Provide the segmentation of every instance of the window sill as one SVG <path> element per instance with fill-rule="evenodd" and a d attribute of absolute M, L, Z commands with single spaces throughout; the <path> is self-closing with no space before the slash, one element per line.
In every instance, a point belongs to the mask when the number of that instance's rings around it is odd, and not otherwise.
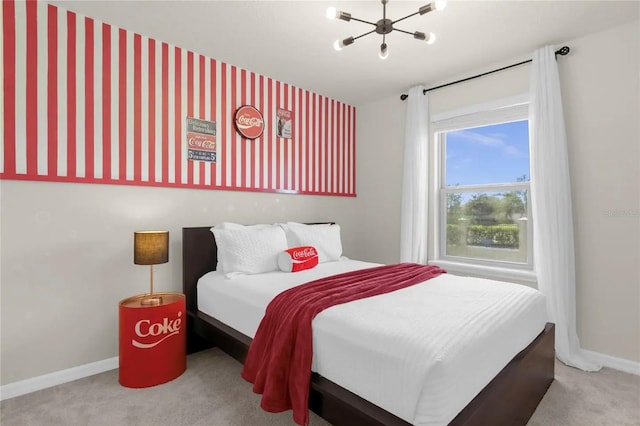
<path fill-rule="evenodd" d="M 467 274 L 485 278 L 506 281 L 514 281 L 523 283 L 531 286 L 537 289 L 537 279 L 535 273 L 529 270 L 514 269 L 488 266 L 442 260 L 433 260 L 428 262 L 441 267 L 451 273 L 465 275 Z"/>

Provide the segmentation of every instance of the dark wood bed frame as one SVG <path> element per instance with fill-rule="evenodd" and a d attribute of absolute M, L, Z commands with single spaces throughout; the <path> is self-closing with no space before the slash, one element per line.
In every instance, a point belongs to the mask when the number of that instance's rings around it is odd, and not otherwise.
<path fill-rule="evenodd" d="M 548 323 L 542 333 L 528 346 L 513 358 L 483 390 L 461 411 L 449 425 L 454 426 L 514 426 L 526 424 L 554 379 L 554 324 Z M 244 362 L 251 339 L 208 315 L 198 311 L 196 286 L 199 278 L 206 273 L 216 269 L 217 249 L 210 227 L 183 227 L 183 291 L 186 296 L 188 336 L 210 342 L 240 362 Z M 409 426 L 407 422 L 313 372 L 310 388 L 309 408 L 335 426 Z"/>

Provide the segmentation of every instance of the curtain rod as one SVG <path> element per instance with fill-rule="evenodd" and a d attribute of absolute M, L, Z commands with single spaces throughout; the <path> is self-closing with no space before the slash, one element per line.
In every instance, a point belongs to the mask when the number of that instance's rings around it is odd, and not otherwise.
<path fill-rule="evenodd" d="M 515 64 L 510 65 L 497 69 L 473 76 L 469 77 L 459 80 L 434 87 L 427 89 L 423 89 L 423 95 L 430 91 L 456 84 L 480 77 L 497 72 L 525 64 L 526 63 L 532 62 L 532 58 Z M 570 48 L 568 46 L 564 46 L 555 52 L 556 56 L 559 55 L 565 56 L 570 52 Z M 400 99 L 404 101 L 408 98 L 408 94 L 401 94 Z"/>

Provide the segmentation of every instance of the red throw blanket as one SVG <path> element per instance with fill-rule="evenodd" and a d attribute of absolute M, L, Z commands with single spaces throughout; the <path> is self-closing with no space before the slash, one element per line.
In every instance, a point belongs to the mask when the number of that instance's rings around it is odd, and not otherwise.
<path fill-rule="evenodd" d="M 293 408 L 293 420 L 300 425 L 307 425 L 309 420 L 308 401 L 312 359 L 312 333 L 311 324 L 314 317 L 323 310 L 332 306 L 401 289 L 424 281 L 446 272 L 439 267 L 406 263 L 388 265 L 349 272 L 324 278 L 292 288 L 279 294 L 269 304 L 251 345 L 242 372 L 242 377 L 253 384 L 253 391 L 262 395 L 261 407 L 268 412 L 280 412 Z"/>

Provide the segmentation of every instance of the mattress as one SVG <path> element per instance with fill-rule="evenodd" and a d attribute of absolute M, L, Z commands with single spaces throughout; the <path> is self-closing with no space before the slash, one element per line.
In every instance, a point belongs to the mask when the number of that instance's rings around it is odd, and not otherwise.
<path fill-rule="evenodd" d="M 525 286 L 484 279 L 443 274 L 426 282 L 397 291 L 332 307 L 318 314 L 312 323 L 313 339 L 313 355 L 312 370 L 337 384 L 414 425 L 447 425 L 514 356 L 532 342 L 543 329 L 547 320 L 544 296 L 536 290 Z M 197 289 L 199 310 L 252 338 L 255 334 L 269 301 L 279 293 L 287 289 L 321 277 L 380 265 L 360 261 L 344 259 L 339 261 L 323 263 L 312 269 L 295 273 L 273 272 L 256 275 L 241 275 L 227 278 L 214 270 L 199 279 Z"/>

